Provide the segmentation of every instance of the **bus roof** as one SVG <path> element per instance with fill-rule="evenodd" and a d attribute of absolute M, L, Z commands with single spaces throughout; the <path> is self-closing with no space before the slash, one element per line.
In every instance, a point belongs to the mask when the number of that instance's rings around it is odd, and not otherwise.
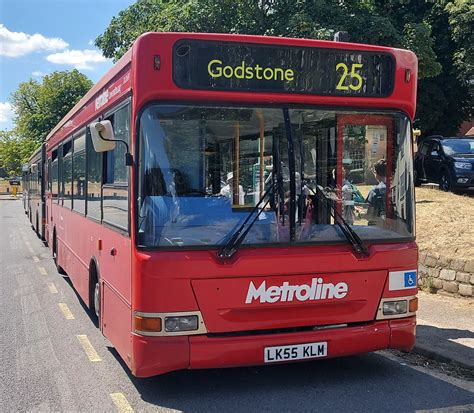
<path fill-rule="evenodd" d="M 244 35 L 193 33 L 170 33 L 146 33 L 137 38 L 130 49 L 123 56 L 86 94 L 68 113 L 48 135 L 47 139 L 49 148 L 97 117 L 113 104 L 131 93 L 132 88 L 138 96 L 134 103 L 137 108 L 158 97 L 167 100 L 223 100 L 227 99 L 235 102 L 260 101 L 277 102 L 282 101 L 294 103 L 317 104 L 316 100 L 324 97 L 324 102 L 318 102 L 330 106 L 343 105 L 357 107 L 380 108 L 384 106 L 405 111 L 410 117 L 414 116 L 416 96 L 417 58 L 411 51 L 372 45 L 305 39 Z M 182 40 L 212 42 L 222 44 L 230 44 L 234 43 L 279 48 L 318 48 L 322 50 L 335 50 L 351 52 L 387 54 L 395 58 L 394 82 L 398 82 L 404 88 L 393 88 L 390 96 L 381 103 L 380 97 L 361 97 L 327 96 L 310 95 L 303 92 L 290 94 L 284 91 L 267 93 L 259 92 L 251 93 L 228 89 L 224 92 L 219 90 L 200 90 L 177 86 L 173 71 L 173 47 L 178 41 Z M 161 81 L 156 82 L 157 71 L 162 65 L 159 74 Z M 159 67 L 153 67 L 153 60 L 157 55 L 159 60 L 154 63 Z M 150 79 L 154 79 L 155 91 L 150 85 Z M 408 83 L 403 85 L 403 79 L 407 79 L 408 70 Z M 412 80 L 409 85 L 410 75 Z"/>

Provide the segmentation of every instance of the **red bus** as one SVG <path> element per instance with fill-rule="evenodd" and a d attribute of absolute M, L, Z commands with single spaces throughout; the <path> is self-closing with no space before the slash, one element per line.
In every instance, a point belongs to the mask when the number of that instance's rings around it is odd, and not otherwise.
<path fill-rule="evenodd" d="M 299 39 L 219 34 L 149 33 L 140 36 L 131 48 L 47 136 L 46 238 L 59 269 L 66 271 L 80 296 L 98 318 L 98 326 L 136 376 L 145 377 L 180 369 L 215 368 L 334 357 L 389 348 L 411 350 L 415 339 L 418 250 L 415 241 L 411 124 L 415 111 L 418 59 L 409 51 L 367 45 Z"/>
<path fill-rule="evenodd" d="M 23 166 L 22 171 L 23 195 L 23 205 L 25 212 L 28 216 L 34 230 L 40 239 L 45 240 L 45 225 L 46 221 L 45 210 L 45 193 L 44 176 L 46 156 L 46 145 L 42 144 L 30 157 L 27 164 Z"/>

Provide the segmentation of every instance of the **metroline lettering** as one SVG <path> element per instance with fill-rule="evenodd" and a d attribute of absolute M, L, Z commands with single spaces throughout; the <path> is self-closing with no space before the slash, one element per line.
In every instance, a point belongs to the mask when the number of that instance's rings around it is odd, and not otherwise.
<path fill-rule="evenodd" d="M 279 80 L 294 81 L 294 71 L 291 69 L 275 68 L 263 67 L 258 64 L 254 67 L 250 66 L 246 66 L 244 61 L 239 65 L 235 67 L 229 66 L 223 66 L 223 61 L 215 59 L 209 62 L 208 67 L 208 72 L 211 77 L 215 78 L 219 78 L 223 76 L 226 78 L 230 78 L 234 77 L 238 79 L 253 79 L 254 77 L 259 80 Z"/>
<path fill-rule="evenodd" d="M 278 301 L 285 302 L 296 300 L 299 301 L 331 299 L 342 299 L 348 294 L 348 286 L 345 282 L 340 282 L 335 285 L 331 283 L 324 283 L 322 278 L 313 278 L 311 284 L 291 285 L 287 282 L 283 282 L 282 286 L 271 286 L 266 289 L 266 281 L 263 281 L 258 288 L 255 285 L 251 280 L 246 299 L 246 305 L 258 300 L 262 303 L 274 303 Z"/>

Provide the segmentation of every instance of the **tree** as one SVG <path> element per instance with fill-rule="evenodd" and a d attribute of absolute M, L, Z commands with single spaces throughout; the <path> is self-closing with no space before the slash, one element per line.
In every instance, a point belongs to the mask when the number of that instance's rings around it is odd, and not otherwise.
<path fill-rule="evenodd" d="M 9 177 L 21 175 L 21 168 L 28 160 L 31 155 L 38 146 L 38 142 L 27 139 L 22 139 L 15 135 L 13 131 L 0 131 L 0 168 L 3 172 L 4 176 Z"/>
<path fill-rule="evenodd" d="M 139 0 L 113 18 L 103 34 L 96 39 L 96 45 L 101 48 L 105 56 L 118 60 L 128 49 L 139 35 L 148 31 L 182 31 L 235 33 L 330 39 L 336 31 L 348 31 L 353 42 L 357 42 L 407 48 L 416 52 L 419 62 L 419 110 L 417 114 L 418 122 L 426 132 L 441 129 L 450 134 L 455 133 L 463 119 L 467 118 L 472 109 L 472 93 L 467 88 L 469 79 L 473 79 L 472 72 L 461 77 L 460 68 L 468 66 L 467 72 L 472 69 L 473 41 L 474 9 L 470 0 L 433 0 L 425 2 L 413 0 L 260 0 Z M 442 85 L 449 85 L 449 91 Z"/>
<path fill-rule="evenodd" d="M 71 71 L 54 72 L 44 77 L 42 83 L 36 81 L 31 79 L 20 84 L 18 88 L 11 96 L 11 100 L 15 114 L 15 134 L 20 138 L 28 141 L 43 142 L 48 134 L 54 127 L 92 86 L 92 82 L 84 75 L 75 69 Z"/>

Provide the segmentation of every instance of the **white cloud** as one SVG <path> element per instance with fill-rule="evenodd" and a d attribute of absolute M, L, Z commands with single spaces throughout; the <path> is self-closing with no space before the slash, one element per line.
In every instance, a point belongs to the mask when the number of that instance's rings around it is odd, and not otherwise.
<path fill-rule="evenodd" d="M 13 116 L 13 109 L 11 104 L 7 102 L 0 102 L 0 123 L 6 123 L 10 122 Z"/>
<path fill-rule="evenodd" d="M 45 75 L 43 72 L 39 71 L 34 71 L 33 73 L 32 71 L 32 76 L 37 77 L 41 77 Z"/>
<path fill-rule="evenodd" d="M 96 50 L 87 49 L 83 50 L 66 50 L 62 52 L 49 55 L 46 58 L 49 62 L 57 64 L 69 65 L 73 66 L 78 69 L 90 70 L 94 69 L 91 64 L 95 64 L 107 61 L 107 59 L 99 52 Z"/>
<path fill-rule="evenodd" d="M 65 49 L 69 44 L 60 38 L 47 38 L 40 34 L 34 34 L 32 35 L 21 32 L 13 32 L 9 30 L 2 24 L 0 24 L 0 56 L 15 57 L 23 56 L 39 50 L 53 51 Z"/>

